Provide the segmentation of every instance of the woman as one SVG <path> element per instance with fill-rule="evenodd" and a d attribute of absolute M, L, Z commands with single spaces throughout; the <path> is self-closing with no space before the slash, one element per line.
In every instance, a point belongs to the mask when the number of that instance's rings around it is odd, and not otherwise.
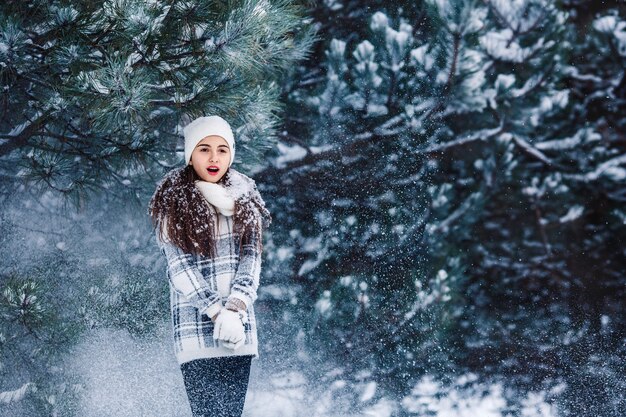
<path fill-rule="evenodd" d="M 241 416 L 248 384 L 251 359 L 258 357 L 257 330 L 253 304 L 257 297 L 261 264 L 262 228 L 269 224 L 270 216 L 256 188 L 253 180 L 231 168 L 235 155 L 234 136 L 228 123 L 219 116 L 199 117 L 184 128 L 185 148 L 185 167 L 170 172 L 159 184 L 150 204 L 150 214 L 157 233 L 157 240 L 162 253 L 166 256 L 176 357 L 180 365 L 186 390 L 194 417 L 219 416 Z"/>

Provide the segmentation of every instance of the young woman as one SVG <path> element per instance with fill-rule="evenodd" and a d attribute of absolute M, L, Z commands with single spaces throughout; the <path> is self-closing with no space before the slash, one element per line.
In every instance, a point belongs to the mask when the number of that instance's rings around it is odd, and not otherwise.
<path fill-rule="evenodd" d="M 248 384 L 251 359 L 258 357 L 257 330 L 253 304 L 256 299 L 261 266 L 262 229 L 270 223 L 270 217 L 252 179 L 230 168 L 235 156 L 234 136 L 228 123 L 219 116 L 197 118 L 184 129 L 185 147 L 185 166 L 169 173 L 158 186 L 150 204 L 150 214 L 156 230 L 159 246 L 167 261 L 175 351 L 194 417 L 222 416 L 226 417 L 241 416 Z"/>

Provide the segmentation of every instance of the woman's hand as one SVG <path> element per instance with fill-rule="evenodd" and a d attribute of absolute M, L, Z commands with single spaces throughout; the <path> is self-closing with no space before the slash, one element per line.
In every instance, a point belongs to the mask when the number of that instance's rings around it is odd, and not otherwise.
<path fill-rule="evenodd" d="M 214 320 L 214 327 L 213 336 L 214 340 L 221 340 L 224 346 L 234 350 L 242 346 L 245 341 L 245 329 L 239 312 L 222 308 Z"/>

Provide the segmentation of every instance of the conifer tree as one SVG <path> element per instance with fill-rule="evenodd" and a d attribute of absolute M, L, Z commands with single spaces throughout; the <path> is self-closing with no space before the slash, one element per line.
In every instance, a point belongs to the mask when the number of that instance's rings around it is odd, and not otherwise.
<path fill-rule="evenodd" d="M 586 26 L 579 21 L 585 6 L 538 0 L 510 1 L 434 1 L 393 3 L 341 1 L 325 2 L 312 12 L 328 37 L 316 51 L 322 66 L 303 66 L 288 92 L 294 112 L 288 115 L 274 166 L 263 172 L 281 180 L 271 183 L 280 228 L 273 233 L 275 271 L 292 293 L 293 314 L 313 309 L 303 336 L 317 353 L 342 380 L 372 379 L 400 398 L 422 372 L 445 374 L 451 368 L 502 376 L 521 389 L 535 389 L 539 384 L 567 381 L 569 389 L 562 397 L 572 412 L 585 410 L 577 390 L 586 385 L 572 369 L 591 360 L 590 349 L 601 329 L 600 316 L 620 335 L 625 330 L 612 320 L 623 296 L 621 270 L 624 266 L 620 238 L 624 220 L 619 203 L 623 198 L 623 157 L 624 9 L 608 6 Z M 620 400 L 603 398 L 598 391 L 598 407 L 614 408 Z M 570 347 L 568 334 L 586 330 L 586 336 Z M 356 382 L 351 400 L 355 408 L 362 407 Z M 607 383 L 609 372 L 619 370 L 613 365 L 602 370 Z M 608 355 L 616 365 L 625 352 Z M 601 74 L 592 74 L 591 68 L 602 68 Z"/>
<path fill-rule="evenodd" d="M 302 25 L 297 8 L 288 0 L 194 1 L 153 2 L 129 0 L 47 2 L 36 1 L 4 1 L 0 7 L 0 115 L 0 156 L 3 196 L 16 187 L 16 177 L 78 199 L 83 191 L 108 189 L 117 186 L 142 196 L 148 191 L 132 179 L 138 171 L 156 177 L 175 160 L 169 157 L 179 141 L 182 126 L 192 118 L 203 114 L 220 113 L 239 129 L 240 147 L 250 166 L 260 151 L 268 146 L 277 119 L 279 74 L 304 55 L 311 38 L 311 30 Z"/>
<path fill-rule="evenodd" d="M 281 107 L 279 101 L 281 74 L 305 55 L 314 33 L 302 18 L 302 9 L 287 0 L 195 1 L 31 1 L 2 1 L 0 8 L 0 197 L 4 204 L 0 218 L 0 249 L 15 255 L 0 266 L 0 412 L 3 416 L 82 415 L 75 407 L 81 394 L 80 379 L 64 372 L 60 362 L 71 347 L 88 331 L 102 327 L 120 327 L 136 335 L 147 334 L 163 317 L 167 283 L 159 263 L 144 206 L 165 171 L 181 164 L 181 127 L 196 116 L 218 113 L 230 121 L 238 136 L 238 169 L 249 170 L 259 163 L 258 158 L 270 144 Z"/>

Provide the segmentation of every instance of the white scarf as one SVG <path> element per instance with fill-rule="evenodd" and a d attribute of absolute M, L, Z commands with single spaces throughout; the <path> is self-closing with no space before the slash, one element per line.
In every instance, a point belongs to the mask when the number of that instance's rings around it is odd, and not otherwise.
<path fill-rule="evenodd" d="M 235 200 L 227 188 L 219 184 L 209 182 L 200 180 L 195 181 L 196 186 L 207 201 L 212 205 L 222 214 L 226 216 L 233 216 L 234 212 L 234 202 Z"/>

